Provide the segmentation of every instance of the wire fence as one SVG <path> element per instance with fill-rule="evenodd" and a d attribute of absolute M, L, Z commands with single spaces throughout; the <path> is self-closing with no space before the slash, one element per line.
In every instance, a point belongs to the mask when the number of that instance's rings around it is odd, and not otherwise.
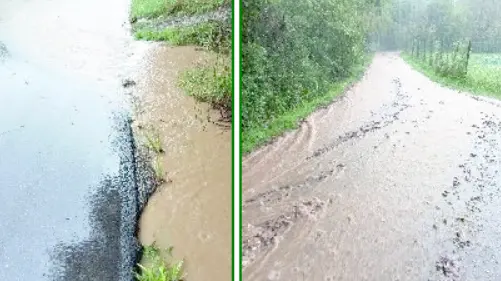
<path fill-rule="evenodd" d="M 472 41 L 472 52 L 475 53 L 501 53 L 501 39 L 490 39 L 492 40 L 478 41 Z"/>
<path fill-rule="evenodd" d="M 466 76 L 468 72 L 468 66 L 472 51 L 472 41 L 463 39 L 463 40 L 454 41 L 441 38 L 415 38 L 410 45 L 410 50 L 407 50 L 413 57 L 419 59 L 423 62 L 434 68 L 435 71 L 441 75 L 461 78 Z"/>

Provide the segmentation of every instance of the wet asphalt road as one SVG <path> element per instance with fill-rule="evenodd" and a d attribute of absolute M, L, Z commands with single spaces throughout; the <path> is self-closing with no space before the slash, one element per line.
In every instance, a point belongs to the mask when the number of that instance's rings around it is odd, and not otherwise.
<path fill-rule="evenodd" d="M 501 105 L 499 101 L 475 97 L 439 86 L 412 69 L 396 54 L 377 54 L 364 79 L 331 105 L 314 113 L 303 122 L 298 130 L 286 134 L 271 144 L 247 156 L 243 164 L 243 280 L 431 280 L 501 280 L 501 171 Z"/>
<path fill-rule="evenodd" d="M 0 280 L 13 281 L 132 280 L 132 270 L 137 258 L 137 243 L 134 237 L 138 208 L 137 180 L 141 172 L 136 169 L 135 145 L 130 126 L 130 112 L 121 91 L 120 80 L 116 71 L 118 59 L 110 59 L 109 53 L 121 53 L 123 42 L 115 38 L 122 22 L 115 20 L 121 17 L 93 11 L 95 26 L 82 20 L 80 14 L 98 7 L 106 9 L 100 1 L 5 1 L 0 4 L 0 200 Z M 127 1 L 108 1 L 116 10 L 127 6 Z M 127 11 L 123 8 L 122 17 L 126 19 Z M 113 27 L 103 29 L 106 24 Z"/>

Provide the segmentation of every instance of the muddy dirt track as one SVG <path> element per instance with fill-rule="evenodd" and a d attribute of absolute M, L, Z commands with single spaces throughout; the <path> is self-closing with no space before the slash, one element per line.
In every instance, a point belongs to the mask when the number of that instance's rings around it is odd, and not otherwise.
<path fill-rule="evenodd" d="M 483 98 L 478 98 L 441 87 L 412 69 L 396 54 L 377 54 L 362 81 L 331 105 L 318 111 L 304 121 L 298 130 L 286 134 L 271 144 L 247 156 L 243 164 L 243 276 L 246 281 L 257 280 L 501 280 L 501 188 L 501 103 Z"/>

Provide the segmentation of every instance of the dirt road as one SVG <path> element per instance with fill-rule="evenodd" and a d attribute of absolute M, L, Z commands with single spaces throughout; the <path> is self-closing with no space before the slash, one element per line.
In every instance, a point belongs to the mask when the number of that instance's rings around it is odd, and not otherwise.
<path fill-rule="evenodd" d="M 501 163 L 501 103 L 460 93 L 439 86 L 411 68 L 396 54 L 378 54 L 362 80 L 340 99 L 306 119 L 298 130 L 288 133 L 271 144 L 246 157 L 243 164 L 243 280 L 501 280 L 501 238 L 501 208 L 499 167 Z"/>

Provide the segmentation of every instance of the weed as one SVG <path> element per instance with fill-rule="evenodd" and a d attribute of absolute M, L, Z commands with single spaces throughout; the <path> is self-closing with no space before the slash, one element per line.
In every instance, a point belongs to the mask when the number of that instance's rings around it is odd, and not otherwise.
<path fill-rule="evenodd" d="M 213 107 L 231 112 L 232 94 L 231 63 L 227 57 L 223 56 L 219 56 L 214 64 L 186 71 L 182 75 L 179 84 L 188 94 L 203 102 L 208 102 L 213 105 Z"/>
<path fill-rule="evenodd" d="M 147 246 L 143 248 L 143 252 L 144 258 L 148 264 L 148 265 L 137 264 L 141 272 L 135 274 L 138 281 L 182 281 L 185 276 L 183 273 L 183 261 L 168 263 L 162 259 L 161 252 L 158 248 L 152 245 L 153 246 Z M 171 255 L 172 248 L 171 247 L 167 252 L 170 259 Z"/>
<path fill-rule="evenodd" d="M 164 153 L 164 149 L 163 149 L 161 140 L 160 135 L 157 131 L 152 129 L 148 132 L 145 133 L 146 145 L 149 150 L 152 151 L 157 154 L 161 154 Z"/>
<path fill-rule="evenodd" d="M 152 163 L 152 167 L 157 184 L 162 184 L 165 180 L 165 170 L 163 165 L 162 158 L 160 154 L 165 153 L 161 142 L 160 135 L 157 130 L 153 129 L 147 129 L 149 130 L 144 130 L 145 146 L 149 151 L 154 153 L 152 160 L 153 159 Z"/>
<path fill-rule="evenodd" d="M 162 158 L 158 155 L 157 154 L 154 158 L 153 165 L 153 170 L 155 174 L 155 179 L 158 184 L 160 184 L 164 182 L 165 180 L 165 170 L 163 165 Z"/>

